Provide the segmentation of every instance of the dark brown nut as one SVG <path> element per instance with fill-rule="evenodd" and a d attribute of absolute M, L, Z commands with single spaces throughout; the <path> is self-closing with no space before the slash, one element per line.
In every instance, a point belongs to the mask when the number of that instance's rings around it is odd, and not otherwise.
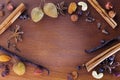
<path fill-rule="evenodd" d="M 72 15 L 71 16 L 71 21 L 75 22 L 78 21 L 78 15 L 74 14 Z"/>

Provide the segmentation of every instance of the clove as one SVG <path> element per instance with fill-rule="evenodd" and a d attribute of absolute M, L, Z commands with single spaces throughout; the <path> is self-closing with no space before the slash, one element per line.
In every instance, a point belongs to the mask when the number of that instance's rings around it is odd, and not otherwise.
<path fill-rule="evenodd" d="M 110 33 L 105 29 L 103 29 L 102 32 L 103 33 L 107 35 Z"/>

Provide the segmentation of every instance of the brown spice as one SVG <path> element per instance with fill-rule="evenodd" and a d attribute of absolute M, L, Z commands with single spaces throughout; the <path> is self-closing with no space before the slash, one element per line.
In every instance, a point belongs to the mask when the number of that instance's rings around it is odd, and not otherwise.
<path fill-rule="evenodd" d="M 108 15 L 112 18 L 114 18 L 116 16 L 116 12 L 112 10 L 108 12 Z"/>

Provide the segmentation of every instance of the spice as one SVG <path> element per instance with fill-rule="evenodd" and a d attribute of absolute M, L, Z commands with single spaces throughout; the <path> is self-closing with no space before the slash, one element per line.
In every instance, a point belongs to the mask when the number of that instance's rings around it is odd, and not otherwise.
<path fill-rule="evenodd" d="M 97 24 L 97 28 L 100 29 L 101 29 L 102 24 L 99 22 Z"/>
<path fill-rule="evenodd" d="M 71 21 L 75 22 L 78 21 L 78 15 L 74 14 L 72 15 L 71 16 Z"/>
<path fill-rule="evenodd" d="M 102 29 L 102 33 L 106 34 L 107 36 L 109 33 L 106 29 Z"/>
<path fill-rule="evenodd" d="M 63 1 L 59 3 L 57 3 L 56 7 L 58 11 L 59 14 L 64 15 L 65 15 L 66 9 L 67 11 L 67 6 L 66 6 L 64 1 Z"/>
<path fill-rule="evenodd" d="M 120 40 L 119 36 L 117 37 L 107 41 L 104 42 L 106 43 L 96 46 L 98 47 L 93 48 L 89 50 L 85 50 L 86 53 L 92 53 L 100 49 L 104 48 L 104 47 L 109 45 Z"/>
<path fill-rule="evenodd" d="M 12 31 L 12 35 L 9 37 L 8 42 L 10 42 L 13 38 L 17 44 L 18 41 L 22 41 L 22 36 L 24 32 L 21 30 L 21 26 L 17 25 L 16 24 L 16 28 Z"/>
<path fill-rule="evenodd" d="M 108 15 L 112 18 L 114 18 L 116 16 L 116 12 L 112 10 L 108 12 Z"/>
<path fill-rule="evenodd" d="M 105 6 L 106 9 L 109 10 L 113 8 L 113 6 L 111 2 L 107 2 Z"/>
<path fill-rule="evenodd" d="M 8 65 L 5 65 L 4 71 L 2 71 L 1 76 L 4 77 L 8 75 L 9 75 L 10 70 Z"/>
<path fill-rule="evenodd" d="M 71 14 L 76 11 L 77 7 L 77 4 L 75 2 L 71 2 L 69 5 L 68 9 L 68 13 Z"/>
<path fill-rule="evenodd" d="M 76 80 L 78 77 L 78 72 L 76 71 L 74 71 L 70 74 L 72 74 L 74 80 Z"/>
<path fill-rule="evenodd" d="M 87 3 L 86 3 L 82 1 L 81 1 L 77 3 L 79 4 L 77 5 L 81 6 L 81 10 L 83 11 L 87 11 L 88 8 Z"/>
<path fill-rule="evenodd" d="M 78 16 L 82 16 L 83 15 L 83 11 L 79 10 L 81 11 L 78 11 L 77 15 L 78 13 Z"/>
<path fill-rule="evenodd" d="M 20 56 L 8 50 L 1 46 L 0 47 L 0 51 L 1 51 L 5 54 L 13 57 L 14 58 L 20 59 L 18 60 L 24 63 L 29 63 L 27 64 L 35 65 L 33 66 L 39 68 L 37 69 L 46 70 L 48 72 L 48 76 L 50 72 L 49 69 L 48 69 L 45 67 L 41 65 L 35 63 Z"/>

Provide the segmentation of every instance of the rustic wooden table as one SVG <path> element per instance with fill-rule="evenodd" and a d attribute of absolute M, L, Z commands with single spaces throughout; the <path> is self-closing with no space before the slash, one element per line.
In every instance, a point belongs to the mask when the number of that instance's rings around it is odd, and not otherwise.
<path fill-rule="evenodd" d="M 97 55 L 105 49 L 100 50 L 92 54 L 87 54 L 83 51 L 86 49 L 89 49 L 94 47 L 100 44 L 100 40 L 103 39 L 108 40 L 114 37 L 115 37 L 119 36 L 120 32 L 120 20 L 119 0 L 99 0 L 100 4 L 103 6 L 107 1 L 111 1 L 112 2 L 114 6 L 114 10 L 116 11 L 117 15 L 115 19 L 118 24 L 117 28 L 113 30 L 103 19 L 95 10 L 89 3 L 88 5 L 89 7 L 88 11 L 90 11 L 92 16 L 97 20 L 93 23 L 89 23 L 85 22 L 85 15 L 81 16 L 78 22 L 73 23 L 70 19 L 70 15 L 60 16 L 56 19 L 49 18 L 48 16 L 45 16 L 40 22 L 36 23 L 32 22 L 32 20 L 16 20 L 11 27 L 15 26 L 16 24 L 21 25 L 24 32 L 23 38 L 23 42 L 18 42 L 18 45 L 19 49 L 23 52 L 19 53 L 15 53 L 22 56 L 39 64 L 43 65 L 49 69 L 51 71 L 49 76 L 46 75 L 40 76 L 33 75 L 33 68 L 31 67 L 27 67 L 27 70 L 24 76 L 17 76 L 11 69 L 10 75 L 4 78 L 5 77 L 0 77 L 0 80 L 66 80 L 67 73 L 69 73 L 75 70 L 76 70 L 76 66 L 80 65 L 87 62 L 88 61 L 92 58 Z M 13 2 L 16 6 L 22 2 L 26 4 L 27 9 L 30 15 L 30 13 L 32 8 L 39 6 L 40 2 L 40 0 L 13 0 Z M 85 69 L 79 71 L 79 79 L 77 80 L 96 80 L 91 76 L 91 72 L 88 73 Z M 0 36 L 0 45 L 1 45 L 7 48 L 7 38 L 9 37 L 10 33 L 9 29 L 8 29 L 1 35 Z M 102 24 L 102 28 L 106 28 L 110 33 L 109 35 L 104 35 L 97 27 L 97 22 L 101 22 Z M 104 78 L 101 80 L 120 80 L 120 79 L 108 74 L 105 74 Z M 0 22 L 2 22 L 9 14 L 8 10 L 7 12 L 6 10 L 6 5 L 4 9 L 6 13 L 4 17 L 0 17 Z M 55 3 L 59 1 L 59 2 L 64 0 L 46 0 L 46 3 L 51 2 Z M 65 2 L 69 3 L 70 2 L 74 0 L 65 0 Z M 5 3 L 5 0 L 0 0 L 1 3 Z M 87 0 L 81 0 L 86 2 L 88 3 Z M 80 1 L 80 0 L 76 0 L 76 2 Z M 120 59 L 116 59 L 119 61 Z M 116 57 L 119 57 L 119 53 L 118 56 Z"/>

